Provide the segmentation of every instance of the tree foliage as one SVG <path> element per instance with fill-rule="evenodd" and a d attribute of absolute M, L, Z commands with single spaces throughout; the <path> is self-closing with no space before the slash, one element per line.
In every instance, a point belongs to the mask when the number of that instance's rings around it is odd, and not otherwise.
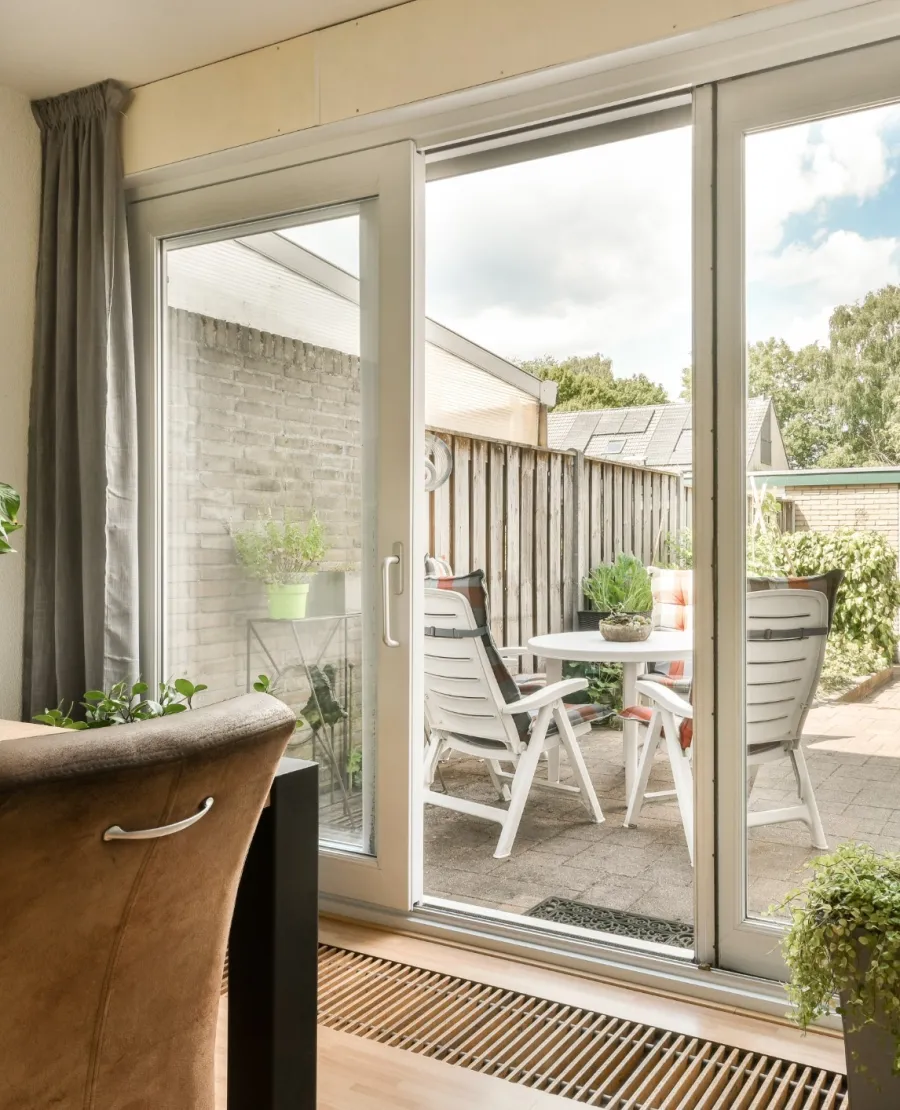
<path fill-rule="evenodd" d="M 522 369 L 544 380 L 554 380 L 559 387 L 555 412 L 577 411 L 659 404 L 666 403 L 668 399 L 665 389 L 642 374 L 621 378 L 613 376 L 612 359 L 598 354 L 588 356 L 574 356 L 560 361 L 550 355 L 519 363 Z"/>
<path fill-rule="evenodd" d="M 900 465 L 900 286 L 890 285 L 866 295 L 861 303 L 836 306 L 830 318 L 828 344 L 813 343 L 795 350 L 785 340 L 772 337 L 749 345 L 747 369 L 749 397 L 771 397 L 792 468 Z M 682 371 L 681 400 L 691 400 L 692 373 L 689 367 Z"/>
<path fill-rule="evenodd" d="M 752 344 L 748 353 L 748 386 L 750 395 L 772 398 L 790 463 L 798 467 L 837 467 L 900 464 L 900 287 L 891 285 L 868 294 L 861 303 L 837 306 L 829 319 L 829 345 L 810 344 L 795 351 L 783 340 L 772 338 Z"/>

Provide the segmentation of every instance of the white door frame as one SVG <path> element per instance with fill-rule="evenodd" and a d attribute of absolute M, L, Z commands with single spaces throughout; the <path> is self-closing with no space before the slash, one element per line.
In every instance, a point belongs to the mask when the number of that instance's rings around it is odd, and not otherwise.
<path fill-rule="evenodd" d="M 717 459 L 716 475 L 718 616 L 717 623 L 717 711 L 719 723 L 717 761 L 719 965 L 726 969 L 778 980 L 786 975 L 778 944 L 782 927 L 746 916 L 746 806 L 734 800 L 746 798 L 746 762 L 744 758 L 745 682 L 744 664 L 745 554 L 745 424 L 744 135 L 870 107 L 900 98 L 900 42 L 895 40 L 724 83 L 717 89 L 717 183 L 716 187 L 717 265 L 717 338 L 716 361 Z"/>
<path fill-rule="evenodd" d="M 374 836 L 373 855 L 327 848 L 321 852 L 320 887 L 326 895 L 360 900 L 407 912 L 418 898 L 421 879 L 421 806 L 418 801 L 422 742 L 423 695 L 416 661 L 422 657 L 422 590 L 417 588 L 425 554 L 414 523 L 422 501 L 420 458 L 424 433 L 423 240 L 424 160 L 410 140 L 130 204 L 129 214 L 133 265 L 140 436 L 142 632 L 142 669 L 146 680 L 156 683 L 162 675 L 164 540 L 162 427 L 164 416 L 161 370 L 164 241 L 182 237 L 198 241 L 230 237 L 239 229 L 286 226 L 294 215 L 361 201 L 362 374 L 376 382 L 368 434 L 377 461 L 367 476 L 376 507 L 363 576 L 364 625 L 374 652 L 374 680 L 368 693 L 375 701 Z M 382 610 L 382 566 L 385 557 L 401 551 L 401 564 L 390 571 L 389 614 Z M 383 633 L 388 616 L 395 647 L 389 647 Z M 377 353 L 372 365 L 365 367 L 366 350 Z"/>

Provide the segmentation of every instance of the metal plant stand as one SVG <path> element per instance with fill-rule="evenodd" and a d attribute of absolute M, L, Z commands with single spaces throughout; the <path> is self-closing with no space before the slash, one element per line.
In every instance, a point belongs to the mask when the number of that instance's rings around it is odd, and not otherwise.
<path fill-rule="evenodd" d="M 312 761 L 317 760 L 317 745 L 330 769 L 332 788 L 337 782 L 345 818 L 352 819 L 348 775 L 346 767 L 350 747 L 353 700 L 352 665 L 349 661 L 349 618 L 361 615 L 357 612 L 322 616 L 313 616 L 295 619 L 260 618 L 247 620 L 247 691 L 252 690 L 254 678 L 251 662 L 255 644 L 268 662 L 273 686 L 292 672 L 303 671 L 309 686 L 311 699 L 322 723 L 320 728 L 312 728 Z M 339 632 L 343 637 L 340 672 L 342 680 L 340 690 L 335 690 L 335 695 L 342 694 L 345 713 L 342 721 L 340 758 L 335 749 L 335 727 L 326 723 L 326 715 L 317 690 L 316 672 L 321 671 L 323 660 Z M 280 665 L 266 639 L 267 631 L 289 627 L 298 662 Z M 305 650 L 302 631 L 324 625 L 325 635 L 314 655 Z"/>

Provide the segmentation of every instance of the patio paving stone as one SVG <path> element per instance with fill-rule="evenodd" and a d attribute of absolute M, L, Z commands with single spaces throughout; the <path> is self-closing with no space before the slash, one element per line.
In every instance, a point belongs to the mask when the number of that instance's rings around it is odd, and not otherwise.
<path fill-rule="evenodd" d="M 621 733 L 607 728 L 582 738 L 582 750 L 606 820 L 594 825 L 577 799 L 535 790 L 528 802 L 512 854 L 505 862 L 493 858 L 500 826 L 430 805 L 425 810 L 425 892 L 488 909 L 524 913 L 552 895 L 689 923 L 692 919 L 693 880 L 678 809 L 673 798 L 645 804 L 637 828 L 623 828 L 625 807 Z M 895 681 L 861 703 L 824 705 L 810 711 L 804 734 L 807 758 L 830 848 L 849 838 L 865 840 L 880 850 L 900 851 L 900 682 Z M 819 853 L 810 847 L 808 830 L 800 822 L 750 829 L 748 841 L 748 898 L 752 912 L 762 915 L 805 878 L 804 865 Z M 750 797 L 751 810 L 791 804 L 796 797 L 793 771 L 788 760 L 759 767 Z M 453 757 L 441 768 L 449 792 L 494 805 L 497 797 L 479 760 Z M 673 787 L 667 760 L 661 753 L 655 763 L 649 789 L 662 790 Z M 565 758 L 561 767 L 562 781 L 571 781 Z"/>

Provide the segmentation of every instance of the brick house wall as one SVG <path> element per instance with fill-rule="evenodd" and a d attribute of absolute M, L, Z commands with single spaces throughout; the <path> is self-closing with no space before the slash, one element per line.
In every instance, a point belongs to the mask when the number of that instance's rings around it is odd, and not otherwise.
<path fill-rule="evenodd" d="M 900 486 L 888 484 L 875 485 L 805 486 L 785 486 L 784 495 L 794 504 L 794 531 L 806 530 L 832 532 L 845 528 L 875 531 L 884 535 L 895 550 L 900 554 Z M 895 619 L 895 628 L 900 634 L 900 612 Z"/>
<path fill-rule="evenodd" d="M 207 700 L 214 701 L 245 692 L 247 677 L 247 619 L 266 616 L 265 587 L 247 578 L 235 560 L 231 529 L 266 515 L 307 521 L 314 510 L 326 526 L 332 562 L 359 567 L 361 547 L 361 404 L 358 357 L 180 310 L 169 311 L 165 410 L 167 418 L 166 475 L 167 562 L 166 602 L 166 673 L 208 683 Z M 291 627 L 269 626 L 266 640 L 278 663 L 297 664 L 298 654 Z M 304 651 L 313 662 L 334 622 L 299 629 Z M 300 710 L 309 692 L 304 674 L 295 669 L 285 687 L 283 697 Z M 349 619 L 347 661 L 360 675 L 361 633 L 359 617 Z M 344 660 L 343 630 L 339 628 L 321 660 L 342 669 Z M 252 674 L 273 671 L 270 662 L 256 649 L 250 659 Z"/>
<path fill-rule="evenodd" d="M 895 549 L 900 549 L 900 489 L 897 485 L 849 486 L 785 486 L 785 496 L 794 503 L 794 527 L 796 531 L 809 530 L 831 532 L 844 528 L 878 531 L 884 535 Z"/>

